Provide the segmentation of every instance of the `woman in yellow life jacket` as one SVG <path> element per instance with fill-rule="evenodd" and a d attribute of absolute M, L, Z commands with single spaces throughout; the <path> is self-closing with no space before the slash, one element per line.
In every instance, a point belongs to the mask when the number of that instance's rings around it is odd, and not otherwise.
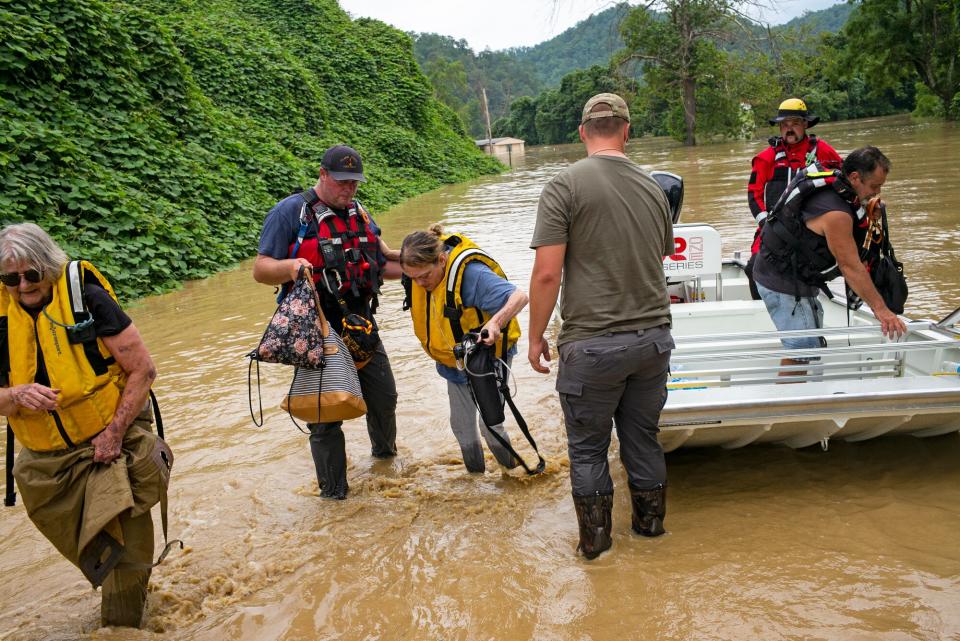
<path fill-rule="evenodd" d="M 150 507 L 160 500 L 164 506 L 172 455 L 164 442 L 151 433 L 147 397 L 157 371 L 135 325 L 121 309 L 107 279 L 87 261 L 70 262 L 62 249 L 36 224 L 11 224 L 0 231 L 0 344 L 0 414 L 6 416 L 21 449 L 13 471 L 28 516 L 65 557 L 80 568 L 94 587 L 102 585 L 102 624 L 139 627 L 145 603 L 154 543 Z"/>
<path fill-rule="evenodd" d="M 453 349 L 466 333 L 487 331 L 481 342 L 496 346 L 497 356 L 509 364 L 515 354 L 520 331 L 516 316 L 529 300 L 526 293 L 509 282 L 499 264 L 465 236 L 457 234 L 445 234 L 438 223 L 428 230 L 411 233 L 403 241 L 400 256 L 402 270 L 409 280 L 408 301 L 415 332 L 427 354 L 437 362 L 437 371 L 447 382 L 450 411 L 450 424 L 461 448 L 465 467 L 471 472 L 483 472 L 485 467 L 477 412 L 465 372 L 458 369 Z M 497 461 L 509 469 L 520 463 L 488 430 L 494 430 L 509 444 L 509 439 L 501 423 L 483 430 L 484 438 Z"/>

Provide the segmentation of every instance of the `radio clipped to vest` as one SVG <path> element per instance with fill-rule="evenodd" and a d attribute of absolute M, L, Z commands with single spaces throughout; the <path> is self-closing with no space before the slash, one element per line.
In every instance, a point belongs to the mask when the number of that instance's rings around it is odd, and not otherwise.
<path fill-rule="evenodd" d="M 341 238 L 324 238 L 318 240 L 319 251 L 324 263 L 324 268 L 339 272 L 344 270 L 347 262 Z"/>

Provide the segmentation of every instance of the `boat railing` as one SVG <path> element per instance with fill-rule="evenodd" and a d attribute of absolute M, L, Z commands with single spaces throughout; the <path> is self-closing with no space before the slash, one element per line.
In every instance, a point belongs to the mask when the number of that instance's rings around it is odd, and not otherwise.
<path fill-rule="evenodd" d="M 677 348 L 670 359 L 674 380 L 667 386 L 671 389 L 689 389 L 793 382 L 841 380 L 904 376 L 906 356 L 925 352 L 930 363 L 942 360 L 944 350 L 958 348 L 956 339 L 936 331 L 935 322 L 909 322 L 906 334 L 896 341 L 885 340 L 877 325 L 808 330 L 751 332 L 676 337 Z M 793 338 L 819 336 L 846 339 L 847 344 L 807 349 L 787 349 L 771 346 L 782 338 Z M 808 359 L 816 359 L 805 365 L 779 363 L 783 359 Z"/>
<path fill-rule="evenodd" d="M 871 335 L 880 335 L 880 325 L 871 325 L 844 327 L 822 328 L 818 329 L 779 331 L 769 330 L 753 332 L 740 332 L 693 335 L 674 337 L 678 346 L 700 342 L 716 342 L 770 339 L 816 336 Z M 937 325 L 930 321 L 917 321 L 907 323 L 907 332 L 900 340 L 905 340 L 921 331 L 934 329 Z M 888 344 L 899 344 L 892 341 Z"/>

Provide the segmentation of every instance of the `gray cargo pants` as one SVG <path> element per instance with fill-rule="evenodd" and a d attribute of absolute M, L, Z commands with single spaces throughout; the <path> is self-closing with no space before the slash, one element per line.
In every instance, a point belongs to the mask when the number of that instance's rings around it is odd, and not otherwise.
<path fill-rule="evenodd" d="M 556 388 L 559 393 L 566 426 L 572 490 L 573 496 L 610 495 L 614 490 L 609 470 L 608 457 L 612 426 L 615 421 L 620 447 L 620 455 L 630 485 L 638 489 L 649 489 L 666 482 L 666 470 L 663 451 L 657 439 L 659 417 L 667 396 L 666 385 L 670 355 L 674 344 L 668 325 L 643 330 L 608 334 L 563 344 L 559 348 L 560 362 Z"/>
<path fill-rule="evenodd" d="M 450 426 L 460 446 L 465 467 L 470 472 L 483 472 L 485 468 L 484 454 L 480 440 L 481 431 L 491 452 L 501 465 L 511 468 L 518 464 L 511 453 L 489 433 L 493 429 L 509 444 L 510 439 L 502 423 L 488 428 L 484 426 L 478 428 L 479 412 L 474 401 L 469 384 L 459 384 L 447 380 L 450 411 Z"/>

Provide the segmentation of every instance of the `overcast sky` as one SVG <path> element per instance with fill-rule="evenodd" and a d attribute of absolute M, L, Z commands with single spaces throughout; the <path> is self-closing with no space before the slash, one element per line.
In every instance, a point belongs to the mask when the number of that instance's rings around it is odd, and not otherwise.
<path fill-rule="evenodd" d="M 341 7 L 354 17 L 373 17 L 405 31 L 431 32 L 466 40 L 474 51 L 479 52 L 487 48 L 496 50 L 519 46 L 531 46 L 550 39 L 592 14 L 615 5 L 614 0 L 439 0 L 432 2 L 424 0 L 340 0 Z M 766 10 L 760 18 L 773 24 L 780 24 L 809 11 L 819 10 L 837 4 L 843 0 L 771 0 L 776 8 Z M 638 0 L 629 0 L 629 4 L 638 4 Z"/>

